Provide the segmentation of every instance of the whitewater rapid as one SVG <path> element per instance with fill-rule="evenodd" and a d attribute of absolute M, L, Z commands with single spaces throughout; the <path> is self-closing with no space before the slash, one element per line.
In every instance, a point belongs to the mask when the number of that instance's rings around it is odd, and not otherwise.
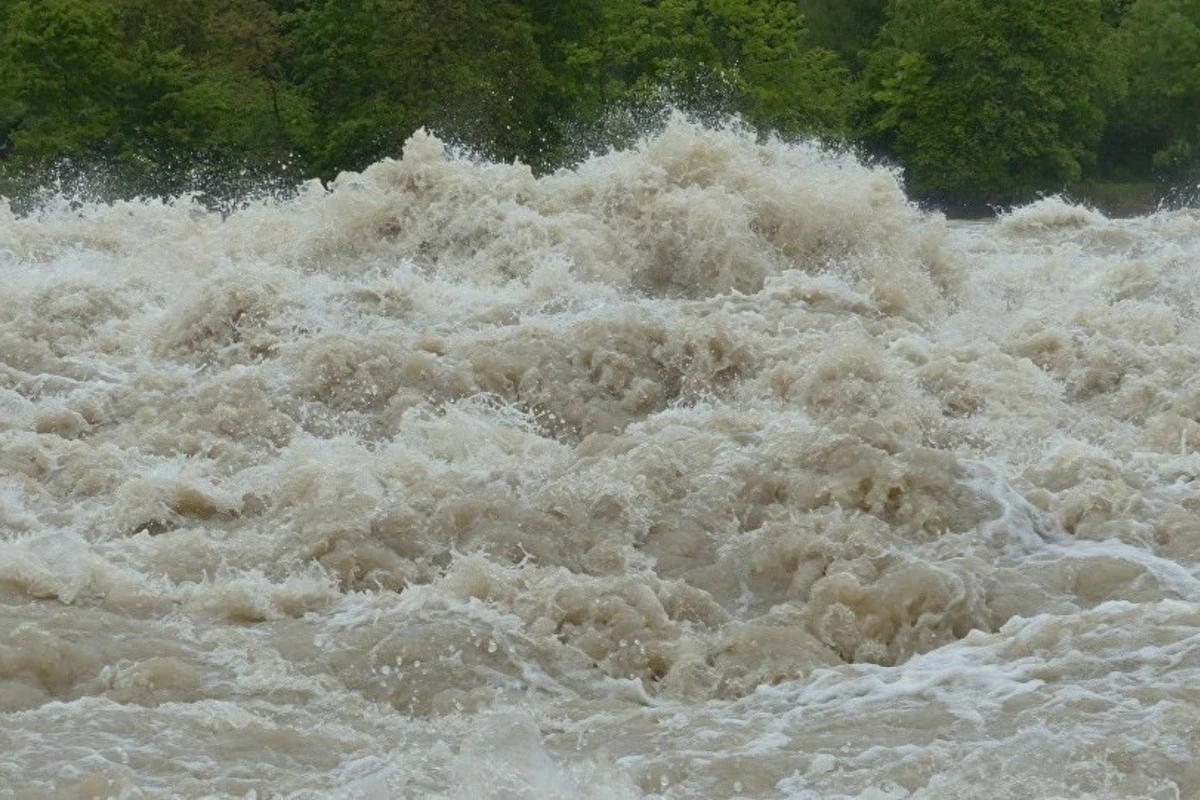
<path fill-rule="evenodd" d="M 413 135 L 401 158 L 223 215 L 187 199 L 98 205 L 54 199 L 26 217 L 0 206 L 0 797 L 567 798 L 1189 798 L 1200 794 L 1200 217 L 1187 209 L 1120 221 L 1052 197 L 985 223 L 951 223 L 908 202 L 894 173 L 819 149 L 675 121 L 639 145 L 548 176 L 456 155 L 427 133 Z"/>

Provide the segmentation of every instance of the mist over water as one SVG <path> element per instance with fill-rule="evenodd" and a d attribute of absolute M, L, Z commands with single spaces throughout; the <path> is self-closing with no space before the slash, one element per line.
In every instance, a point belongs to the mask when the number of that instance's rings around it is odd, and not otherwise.
<path fill-rule="evenodd" d="M 894 174 L 807 146 L 769 142 L 674 121 L 658 136 L 551 176 L 451 156 L 435 137 L 416 133 L 400 159 L 222 217 L 186 200 L 74 206 L 63 200 L 26 217 L 0 211 L 0 797 L 398 797 L 1181 798 L 1200 794 L 1200 244 L 1200 213 L 1179 211 L 1120 221 L 1050 198 L 987 223 L 950 223 L 908 202 Z"/>

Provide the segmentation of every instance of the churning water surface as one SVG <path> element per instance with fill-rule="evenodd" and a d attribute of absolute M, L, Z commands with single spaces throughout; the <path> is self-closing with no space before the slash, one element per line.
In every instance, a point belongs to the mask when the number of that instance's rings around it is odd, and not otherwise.
<path fill-rule="evenodd" d="M 432 135 L 415 134 L 400 159 L 222 217 L 188 201 L 47 206 L 22 218 L 0 207 L 0 795 L 7 797 L 877 798 L 1196 797 L 1200 780 L 1200 213 L 1186 210 L 1121 221 L 1051 198 L 985 223 L 949 223 L 910 204 L 892 173 L 805 145 L 767 143 L 678 121 L 638 146 L 538 179 L 527 168 L 454 157 Z"/>

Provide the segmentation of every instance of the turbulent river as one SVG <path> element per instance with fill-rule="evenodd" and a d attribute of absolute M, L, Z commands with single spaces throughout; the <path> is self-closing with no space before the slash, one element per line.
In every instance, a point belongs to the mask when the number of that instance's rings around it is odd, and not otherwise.
<path fill-rule="evenodd" d="M 471 161 L 418 132 L 398 159 L 223 216 L 189 200 L 91 205 L 56 201 L 25 217 L 0 208 L 0 797 L 576 798 L 1185 798 L 1200 795 L 1200 213 L 1185 210 L 1120 221 L 1050 198 L 985 223 L 951 223 L 908 202 L 894 174 L 809 146 L 767 142 L 677 121 L 639 145 L 539 179 L 523 166 Z"/>

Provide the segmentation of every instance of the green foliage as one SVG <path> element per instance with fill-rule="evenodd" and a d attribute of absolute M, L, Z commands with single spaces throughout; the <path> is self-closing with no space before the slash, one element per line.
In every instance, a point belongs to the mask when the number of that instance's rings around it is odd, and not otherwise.
<path fill-rule="evenodd" d="M 11 6 L 0 42 L 0 124 L 5 124 L 13 155 L 5 161 L 2 178 L 11 186 L 28 182 L 37 172 L 70 163 L 100 173 L 109 189 L 119 194 L 177 192 L 194 186 L 196 176 L 209 171 L 209 183 L 224 183 L 250 165 L 260 179 L 268 165 L 287 162 L 306 128 L 307 111 L 296 92 L 285 86 L 279 62 L 281 37 L 272 38 L 268 17 L 279 15 L 263 3 L 226 3 L 222 0 L 191 0 L 168 6 L 143 0 L 18 0 Z"/>
<path fill-rule="evenodd" d="M 1141 143 L 1143 156 L 1148 157 L 1152 166 L 1172 177 L 1192 170 L 1200 157 L 1200 3 L 1195 0 L 1136 0 L 1121 24 L 1121 37 L 1126 50 L 1129 75 L 1129 91 L 1119 117 L 1118 128 L 1126 140 Z"/>
<path fill-rule="evenodd" d="M 1102 0 L 1102 12 L 1104 19 L 1109 25 L 1116 26 L 1120 25 L 1125 16 L 1134 2 L 1134 0 Z"/>
<path fill-rule="evenodd" d="M 0 40 L 0 77 L 9 117 L 22 123 L 10 134 L 15 146 L 38 160 L 66 155 L 115 154 L 120 148 L 120 141 L 114 141 L 110 132 L 119 127 L 123 100 L 135 75 L 133 64 L 123 57 L 118 46 L 114 17 L 110 8 L 99 0 L 21 0 L 11 5 Z"/>
<path fill-rule="evenodd" d="M 598 5 L 596 23 L 582 40 L 568 44 L 565 65 L 578 92 L 575 101 L 576 114 L 588 118 L 599 118 L 610 108 L 656 100 L 694 107 L 728 105 L 729 88 L 725 68 L 711 30 L 711 17 L 702 13 L 702 0 L 665 0 L 652 4 L 636 0 L 612 0 Z"/>
<path fill-rule="evenodd" d="M 798 5 L 808 24 L 810 42 L 815 46 L 833 50 L 841 55 L 847 64 L 857 65 L 861 57 L 871 48 L 884 21 L 885 0 L 799 0 Z"/>
<path fill-rule="evenodd" d="M 396 155 L 402 142 L 419 126 L 435 128 L 505 159 L 530 151 L 537 134 L 529 125 L 547 81 L 534 40 L 533 26 L 526 12 L 514 3 L 483 0 L 313 0 L 288 17 L 289 32 L 296 44 L 295 78 L 313 110 L 316 125 L 315 164 L 325 175 L 346 167 L 360 167 L 384 155 Z"/>
<path fill-rule="evenodd" d="M 746 0 L 709 0 L 709 9 L 713 16 L 713 35 L 733 75 L 741 97 L 740 110 L 749 121 L 761 128 L 791 135 L 799 134 L 833 136 L 845 135 L 853 91 L 849 73 L 836 53 L 825 48 L 811 49 L 806 47 L 806 30 L 801 16 L 793 3 Z"/>
<path fill-rule="evenodd" d="M 917 194 L 972 204 L 1021 201 L 1079 178 L 1101 135 L 1106 82 L 1101 44 L 1105 33 L 1098 0 L 1010 0 L 1000 3 L 977 0 L 890 0 L 880 46 L 871 55 L 866 73 L 873 105 L 868 131 L 893 148 L 905 166 L 910 186 Z"/>
<path fill-rule="evenodd" d="M 564 65 L 576 94 L 574 117 L 598 119 L 614 107 L 672 105 L 710 117 L 736 113 L 759 128 L 786 134 L 844 135 L 855 91 L 848 71 L 835 52 L 807 47 L 805 25 L 795 3 L 778 0 L 661 0 L 652 4 L 639 0 L 615 0 L 595 7 L 595 23 L 581 38 L 566 45 Z"/>

